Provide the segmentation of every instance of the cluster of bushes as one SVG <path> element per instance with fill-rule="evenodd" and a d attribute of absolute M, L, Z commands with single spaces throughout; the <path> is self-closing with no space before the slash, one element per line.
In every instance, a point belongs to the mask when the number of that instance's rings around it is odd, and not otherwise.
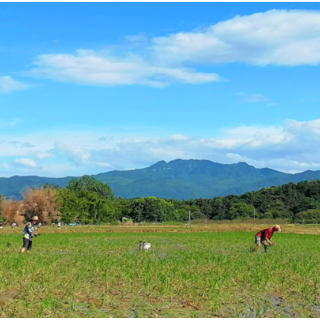
<path fill-rule="evenodd" d="M 230 195 L 222 198 L 218 197 L 211 199 L 200 199 L 185 201 L 187 204 L 197 206 L 201 212 L 211 219 L 223 220 L 246 219 L 255 217 L 261 219 L 288 219 L 295 223 L 320 223 L 320 180 L 311 180 L 309 181 L 303 181 L 296 184 L 290 183 L 281 186 L 266 188 L 253 192 L 248 192 L 240 196 Z"/>
<path fill-rule="evenodd" d="M 34 188 L 25 190 L 22 201 L 16 201 L 0 197 L 1 219 L 9 223 L 16 222 L 22 213 L 28 221 L 33 215 L 37 215 L 43 223 L 59 220 L 68 223 L 79 221 L 83 223 L 97 224 L 108 223 L 116 224 L 120 222 L 164 222 L 168 221 L 177 222 L 187 221 L 190 215 L 191 219 L 229 220 L 257 218 L 262 219 L 288 219 L 297 223 L 320 223 L 320 181 L 304 181 L 297 184 L 291 183 L 277 187 L 265 188 L 255 192 L 248 192 L 240 196 L 230 195 L 223 197 L 216 197 L 212 199 L 200 199 L 181 201 L 173 199 L 162 199 L 155 197 L 147 197 L 135 199 L 128 199 L 116 198 L 108 185 L 98 181 L 89 176 L 71 180 L 66 188 L 60 188 L 50 185 L 46 185 L 41 188 Z"/>

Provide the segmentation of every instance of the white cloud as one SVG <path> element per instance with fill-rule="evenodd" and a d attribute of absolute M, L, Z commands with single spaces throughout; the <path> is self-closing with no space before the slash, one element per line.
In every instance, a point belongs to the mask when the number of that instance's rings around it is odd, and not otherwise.
<path fill-rule="evenodd" d="M 176 83 L 201 84 L 224 80 L 217 73 L 202 72 L 196 71 L 197 66 L 239 62 L 259 66 L 271 65 L 284 66 L 315 65 L 320 64 L 320 11 L 294 10 L 272 10 L 244 16 L 237 16 L 231 19 L 217 23 L 199 31 L 182 32 L 160 37 L 148 38 L 144 35 L 129 35 L 125 37 L 125 45 L 115 45 L 106 50 L 97 51 L 80 49 L 74 54 L 46 54 L 37 56 L 34 62 L 35 67 L 27 73 L 33 76 L 84 85 L 104 86 L 127 85 L 143 85 L 155 87 L 162 87 Z M 8 84 L 2 86 L 4 90 L 15 90 L 26 86 L 4 76 L 1 80 Z M 254 103 L 264 101 L 264 96 L 257 94 L 246 96 L 248 102 Z"/>
<path fill-rule="evenodd" d="M 95 166 L 107 168 L 112 168 L 113 166 L 111 164 L 103 162 L 99 162 L 95 164 L 97 165 Z"/>
<path fill-rule="evenodd" d="M 145 35 L 143 34 L 139 34 L 137 35 L 129 35 L 124 37 L 124 40 L 129 44 L 132 46 L 145 46 L 149 43 L 150 39 Z"/>
<path fill-rule="evenodd" d="M 37 168 L 38 166 L 38 165 L 34 160 L 26 158 L 21 158 L 14 160 L 15 163 L 23 166 L 29 168 Z"/>
<path fill-rule="evenodd" d="M 33 144 L 25 142 L 26 143 L 24 143 L 17 141 L 12 141 L 7 143 L 14 145 L 17 148 L 21 147 L 22 148 L 34 148 L 35 146 Z"/>
<path fill-rule="evenodd" d="M 291 120 L 287 121 L 285 125 L 286 130 L 287 130 L 297 135 L 303 135 L 307 134 L 316 135 L 316 136 L 320 135 L 320 118 L 316 120 L 302 122 Z"/>
<path fill-rule="evenodd" d="M 258 103 L 267 101 L 267 99 L 264 95 L 260 94 L 254 94 L 242 93 L 238 93 L 238 96 L 242 97 L 243 101 L 243 102 L 250 103 Z"/>
<path fill-rule="evenodd" d="M 248 147 L 256 147 L 276 144 L 293 141 L 294 139 L 296 137 L 283 127 L 282 126 L 276 127 L 267 127 L 239 126 L 241 127 L 223 129 L 221 132 L 224 138 L 220 142 L 222 146 L 233 147 L 237 147 L 241 145 L 245 145 Z"/>
<path fill-rule="evenodd" d="M 29 85 L 23 83 L 15 80 L 8 76 L 3 76 L 1 77 L 0 78 L 0 93 L 10 93 L 15 91 L 22 90 L 29 88 Z"/>
<path fill-rule="evenodd" d="M 7 170 L 8 169 L 11 167 L 9 163 L 5 162 L 0 162 L 0 167 Z"/>
<path fill-rule="evenodd" d="M 170 139 L 174 141 L 180 141 L 187 140 L 188 138 L 187 136 L 179 134 L 177 134 L 169 136 Z"/>
<path fill-rule="evenodd" d="M 295 66 L 300 65 L 314 65 L 320 63 L 320 11 L 292 10 L 272 10 L 245 16 L 237 16 L 226 21 L 220 22 L 200 31 L 194 32 L 182 32 L 165 37 L 158 37 L 153 39 L 153 51 L 156 56 L 163 61 L 174 63 L 188 61 L 206 64 L 241 62 L 259 66 L 270 65 Z"/>
<path fill-rule="evenodd" d="M 35 151 L 37 152 L 33 152 L 32 155 L 37 158 L 41 160 L 46 159 L 47 159 L 53 156 L 51 153 L 47 152 Z"/>
<path fill-rule="evenodd" d="M 191 69 L 180 67 L 168 67 L 157 65 L 144 59 L 139 56 L 131 54 L 124 57 L 117 57 L 109 54 L 87 50 L 78 50 L 76 54 L 72 55 L 68 54 L 48 55 L 42 55 L 38 56 L 35 62 L 36 68 L 32 69 L 29 74 L 34 76 L 81 84 L 102 86 L 125 85 L 131 85 L 136 84 L 157 87 L 163 87 L 177 82 L 185 83 L 198 84 L 215 81 L 220 81 L 221 79 L 217 74 L 197 72 Z"/>
<path fill-rule="evenodd" d="M 57 141 L 54 143 L 54 147 L 50 152 L 54 154 L 56 153 L 59 154 L 66 154 L 68 158 L 73 164 L 78 165 L 83 165 L 87 164 L 91 156 L 90 152 L 84 148 L 72 145 L 72 146 L 62 142 Z"/>
<path fill-rule="evenodd" d="M 304 122 L 293 120 L 289 120 L 278 126 L 261 127 L 257 126 L 242 126 L 230 128 L 225 128 L 215 135 L 210 137 L 200 137 L 183 135 L 179 133 L 169 134 L 158 133 L 153 135 L 138 128 L 130 128 L 121 130 L 108 128 L 85 132 L 64 131 L 54 132 L 49 131 L 31 135 L 11 137 L 11 142 L 20 141 L 20 144 L 13 145 L 2 141 L 8 141 L 7 137 L 0 135 L 1 146 L 0 151 L 0 167 L 15 164 L 10 170 L 3 170 L 2 176 L 11 174 L 30 173 L 32 168 L 32 174 L 55 176 L 91 174 L 109 170 L 123 170 L 141 168 L 152 164 L 160 160 L 168 161 L 179 158 L 184 159 L 206 159 L 222 163 L 246 162 L 257 167 L 267 167 L 286 172 L 298 172 L 308 170 L 320 170 L 320 150 L 318 146 L 320 142 L 320 119 Z M 22 145 L 27 142 L 35 146 L 32 148 L 26 148 Z M 109 134 L 114 139 L 98 140 L 102 137 L 109 137 Z M 12 164 L 11 157 L 17 158 Z M 23 171 L 24 167 L 30 171 Z"/>

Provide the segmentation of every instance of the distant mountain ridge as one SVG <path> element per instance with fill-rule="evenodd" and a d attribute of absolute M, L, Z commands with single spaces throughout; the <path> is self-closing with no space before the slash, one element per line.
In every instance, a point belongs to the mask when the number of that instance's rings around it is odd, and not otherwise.
<path fill-rule="evenodd" d="M 236 164 L 223 164 L 217 163 L 207 160 L 182 160 L 178 159 L 169 162 L 161 161 L 154 164 L 147 168 L 123 171 L 112 171 L 91 176 L 109 185 L 117 197 L 130 198 L 135 198 L 149 196 L 154 196 L 162 198 L 173 198 L 181 200 L 200 198 L 212 198 L 216 196 L 224 196 L 230 194 L 239 195 L 249 191 L 255 191 L 265 187 L 277 186 L 291 182 L 297 183 L 304 180 L 320 179 L 320 171 L 313 171 L 309 170 L 298 174 L 289 174 L 266 168 L 258 169 L 244 162 L 240 162 Z M 20 192 L 27 187 L 42 186 L 47 183 L 54 184 L 60 187 L 65 187 L 71 179 L 77 177 L 50 178 L 34 176 L 15 176 L 8 178 L 0 178 L 0 194 L 8 197 L 12 196 L 17 197 L 21 197 Z"/>

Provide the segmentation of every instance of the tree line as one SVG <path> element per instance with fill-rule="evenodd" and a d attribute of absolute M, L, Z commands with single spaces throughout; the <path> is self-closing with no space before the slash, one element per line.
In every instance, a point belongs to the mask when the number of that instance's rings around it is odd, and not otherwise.
<path fill-rule="evenodd" d="M 181 201 L 173 199 L 163 199 L 155 197 L 146 197 L 134 199 L 116 198 L 109 186 L 87 175 L 77 179 L 71 180 L 66 188 L 61 188 L 48 184 L 40 188 L 29 188 L 22 192 L 23 201 L 0 197 L 0 220 L 8 223 L 17 222 L 22 214 L 28 221 L 33 215 L 37 215 L 44 224 L 60 220 L 65 223 L 70 223 L 78 221 L 82 223 L 98 224 L 107 223 L 119 223 L 123 218 L 137 222 L 163 222 L 167 221 L 178 222 L 186 222 L 190 214 L 191 219 L 203 218 L 217 220 L 228 220 L 253 218 L 270 219 L 284 218 L 296 223 L 320 223 L 320 180 L 303 181 L 297 184 L 291 183 L 276 187 L 264 188 L 254 192 L 248 192 L 240 196 L 231 195 L 209 199 L 198 199 Z"/>

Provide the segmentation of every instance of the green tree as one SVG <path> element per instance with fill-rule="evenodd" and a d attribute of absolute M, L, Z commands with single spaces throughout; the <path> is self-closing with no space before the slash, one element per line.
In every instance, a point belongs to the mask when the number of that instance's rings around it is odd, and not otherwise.
<path fill-rule="evenodd" d="M 98 194 L 101 198 L 108 199 L 113 199 L 114 197 L 112 190 L 108 185 L 97 180 L 87 175 L 85 175 L 79 179 L 72 179 L 69 183 L 67 187 L 70 190 L 74 192 L 86 191 L 90 192 L 94 192 Z"/>
<path fill-rule="evenodd" d="M 189 214 L 189 213 L 186 209 L 182 208 L 178 208 L 180 209 L 175 209 L 173 213 L 174 218 L 173 221 L 179 221 L 183 222 L 188 220 Z"/>
<path fill-rule="evenodd" d="M 277 219 L 278 218 L 290 218 L 292 217 L 292 213 L 285 203 L 282 202 L 278 200 L 277 201 L 271 202 L 268 206 L 267 212 L 261 215 L 262 218 L 268 218 L 268 214 L 271 218 Z"/>
<path fill-rule="evenodd" d="M 82 198 L 76 193 L 66 188 L 64 189 L 60 189 L 59 196 L 59 201 L 61 205 L 60 209 L 61 215 L 61 219 L 63 222 L 70 223 L 79 220 L 83 222 L 89 221 L 89 213 L 87 207 L 86 201 L 82 196 Z"/>
<path fill-rule="evenodd" d="M 174 205 L 168 201 L 155 197 L 143 197 L 145 198 L 136 199 L 131 203 L 129 212 L 130 216 L 137 222 L 145 221 L 152 222 L 175 221 L 177 212 L 174 213 Z"/>
<path fill-rule="evenodd" d="M 251 218 L 249 217 L 253 216 L 254 208 L 253 206 L 242 202 L 237 202 L 239 203 L 234 203 L 229 213 L 229 217 L 227 217 L 231 220 L 238 218 Z"/>
<path fill-rule="evenodd" d="M 303 211 L 305 211 L 311 209 L 320 209 L 320 203 L 315 200 L 312 198 L 306 197 L 301 200 L 298 205 L 297 205 L 293 208 L 293 212 L 296 213 Z"/>
<path fill-rule="evenodd" d="M 66 188 L 60 190 L 60 195 L 59 199 L 61 206 L 60 210 L 61 214 L 61 218 L 63 221 L 68 223 L 77 221 L 94 223 L 96 224 L 110 222 L 115 220 L 119 220 L 122 214 L 122 210 L 124 205 L 122 201 L 111 199 L 107 199 L 100 197 L 98 193 L 85 190 L 75 191 Z"/>
<path fill-rule="evenodd" d="M 221 220 L 225 219 L 225 210 L 223 200 L 221 197 L 215 197 L 212 202 L 212 214 L 210 218 L 218 219 Z"/>
<path fill-rule="evenodd" d="M 296 222 L 301 223 L 320 223 L 320 210 L 310 209 L 305 211 L 304 211 L 297 214 L 296 218 Z"/>

